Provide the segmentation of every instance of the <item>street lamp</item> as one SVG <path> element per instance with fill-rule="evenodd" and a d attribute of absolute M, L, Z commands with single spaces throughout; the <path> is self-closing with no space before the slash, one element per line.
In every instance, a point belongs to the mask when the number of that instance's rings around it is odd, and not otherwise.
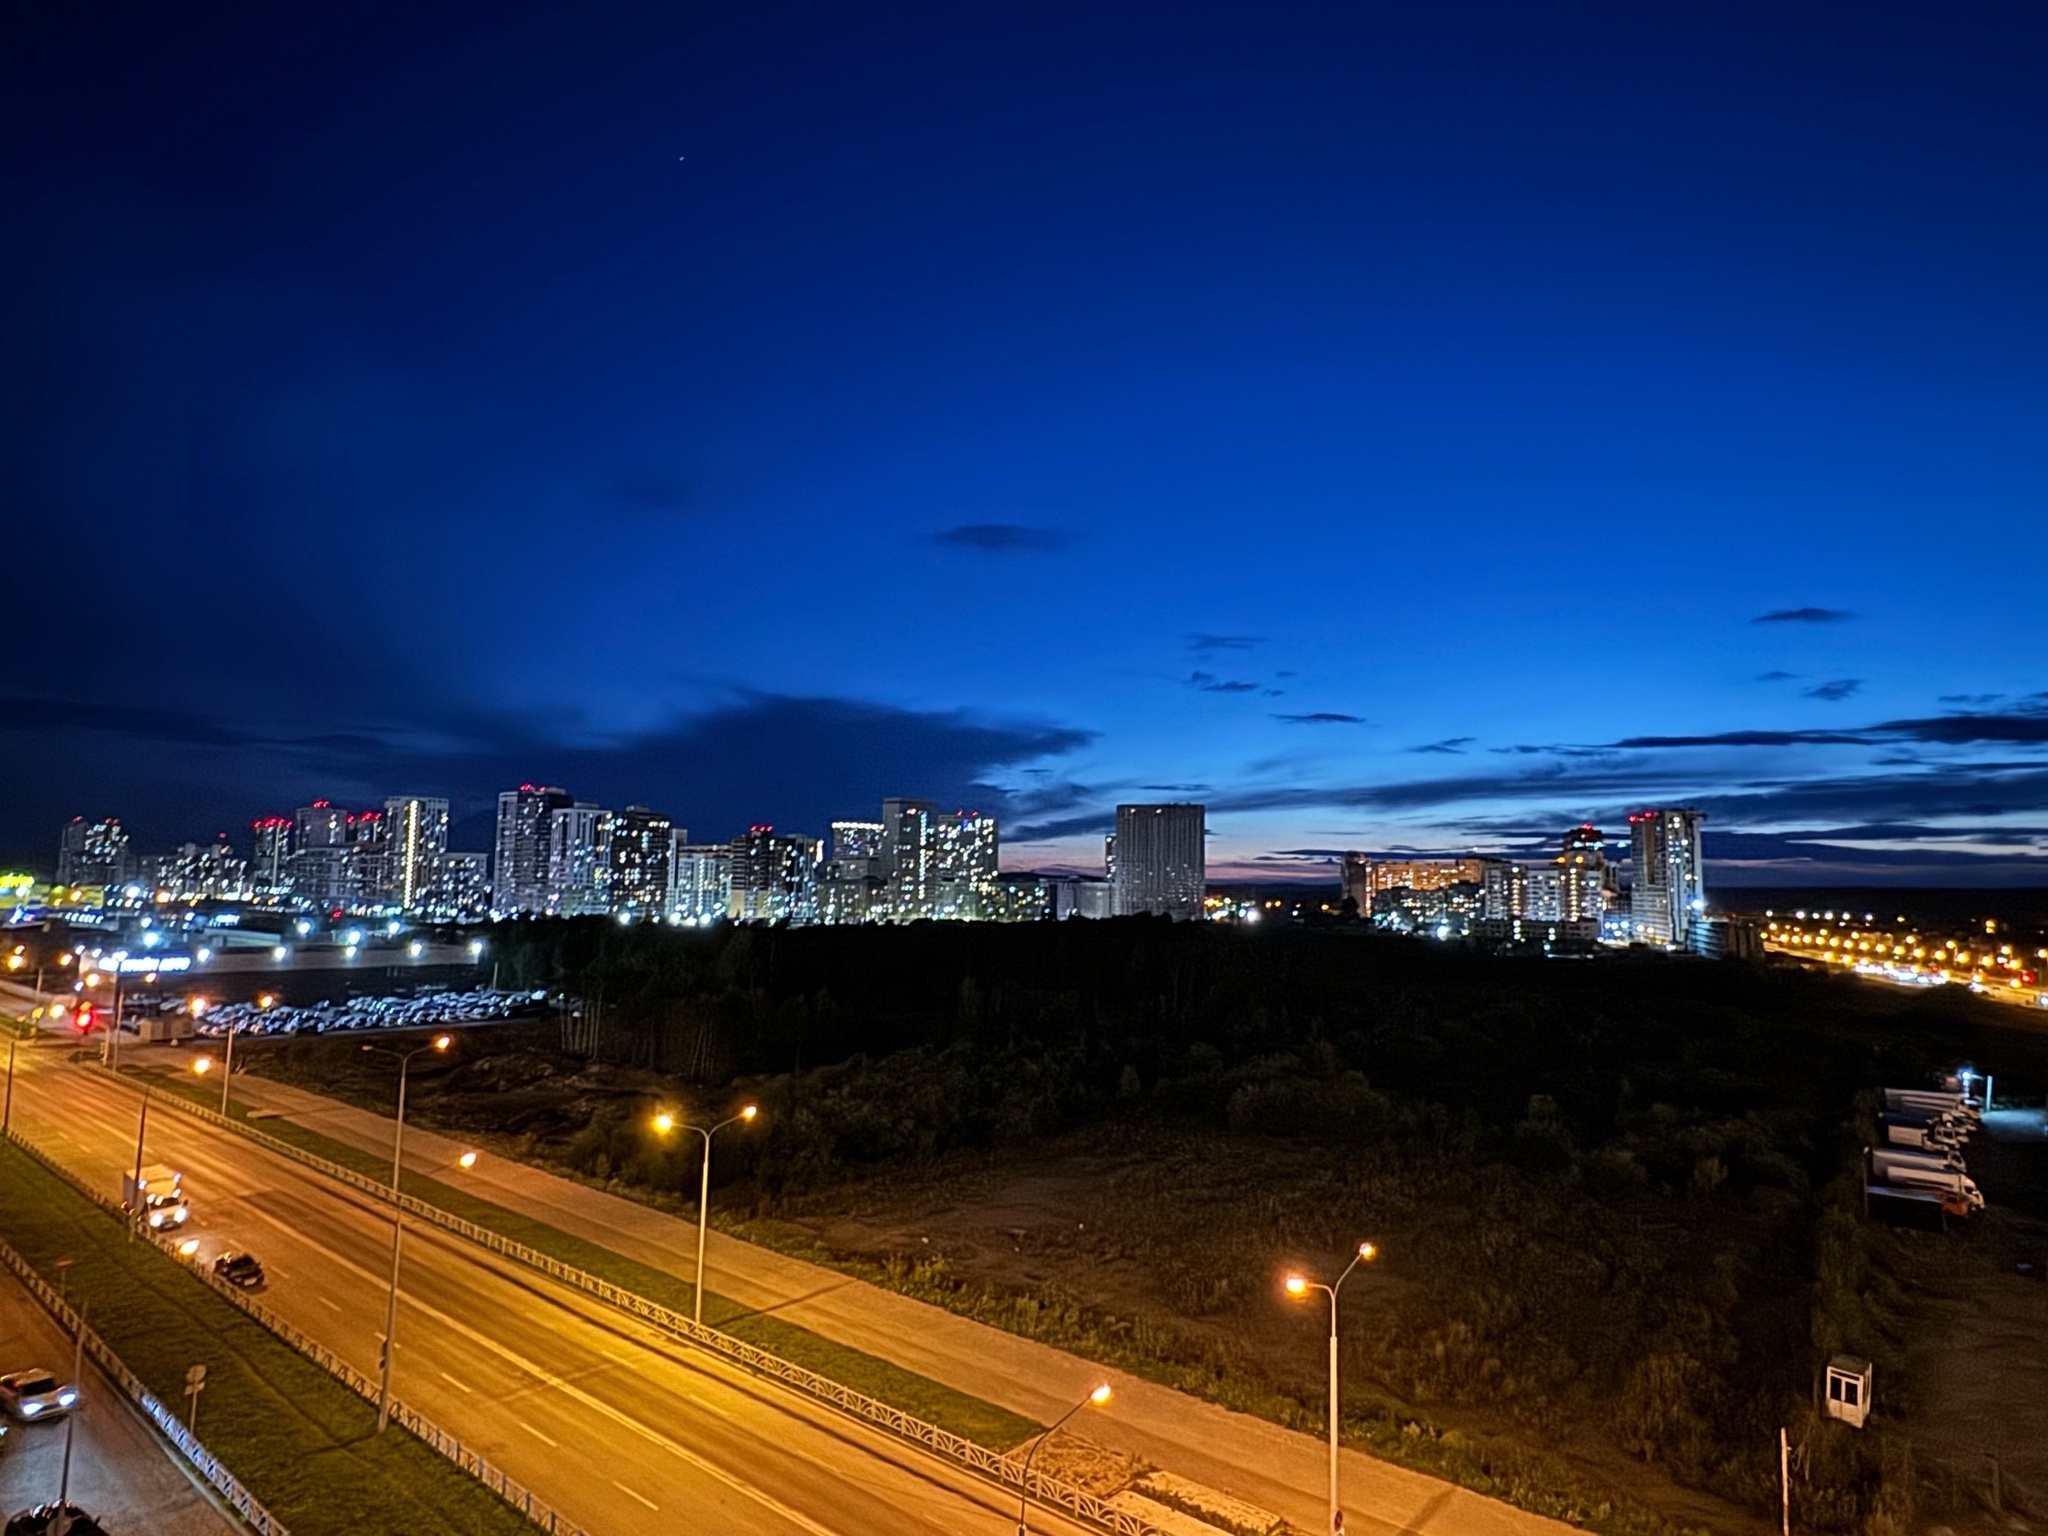
<path fill-rule="evenodd" d="M 655 1130 L 665 1136 L 680 1126 L 697 1133 L 703 1141 L 703 1165 L 701 1174 L 696 1279 L 693 1301 L 693 1321 L 701 1325 L 704 1289 L 706 1241 L 708 1226 L 708 1204 L 710 1185 L 710 1158 L 712 1137 L 720 1130 L 736 1124 L 751 1124 L 758 1115 L 758 1106 L 748 1103 L 735 1115 L 706 1128 L 681 1123 L 669 1112 L 658 1112 L 653 1121 Z"/>
<path fill-rule="evenodd" d="M 1104 1382 L 1094 1388 L 1089 1394 L 1070 1408 L 1035 1440 L 1025 1459 L 1021 1482 L 1017 1536 L 1028 1536 L 1028 1503 L 1030 1470 L 1037 1453 L 1052 1436 L 1084 1407 L 1106 1405 L 1112 1396 L 1112 1387 Z"/>
<path fill-rule="evenodd" d="M 152 1076 L 142 1074 L 143 1091 L 138 1117 L 138 1125 L 131 1199 L 135 1219 L 130 1229 L 130 1240 L 134 1239 L 147 1217 L 147 1203 L 143 1189 L 143 1165 L 148 1111 L 155 1081 Z M 200 1058 L 193 1063 L 194 1074 L 203 1075 L 210 1066 L 210 1058 Z"/>
<path fill-rule="evenodd" d="M 1377 1258 L 1377 1248 L 1370 1242 L 1361 1242 L 1351 1261 L 1333 1284 L 1327 1285 L 1310 1280 L 1299 1274 L 1288 1274 L 1283 1286 L 1289 1297 L 1299 1299 L 1313 1290 L 1325 1293 L 1330 1298 L 1330 1325 L 1328 1371 L 1328 1432 L 1329 1446 L 1328 1491 L 1329 1531 L 1340 1534 L 1343 1530 L 1339 1499 L 1339 1431 L 1340 1411 L 1339 1378 L 1338 1297 L 1342 1286 L 1359 1264 Z"/>
<path fill-rule="evenodd" d="M 394 1208 L 394 1226 L 390 1275 L 381 1357 L 378 1431 L 382 1432 L 389 1423 L 398 1290 L 402 1252 L 402 1212 Z M 400 1194 L 402 1147 L 407 1078 L 411 1058 L 425 1051 L 445 1052 L 453 1041 L 451 1036 L 442 1033 L 427 1044 L 403 1052 L 367 1044 L 360 1048 L 365 1052 L 386 1055 L 400 1060 L 391 1185 L 393 1195 Z"/>

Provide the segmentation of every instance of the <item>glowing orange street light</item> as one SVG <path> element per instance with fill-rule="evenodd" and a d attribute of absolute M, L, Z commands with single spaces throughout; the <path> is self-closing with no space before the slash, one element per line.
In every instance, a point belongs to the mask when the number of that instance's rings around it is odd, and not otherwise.
<path fill-rule="evenodd" d="M 1021 1480 L 1017 1536 L 1029 1536 L 1027 1505 L 1030 1487 L 1031 1463 L 1041 1447 L 1081 1409 L 1091 1406 L 1105 1406 L 1110 1400 L 1113 1392 L 1109 1383 L 1103 1383 L 1093 1388 L 1087 1396 L 1070 1408 L 1038 1437 L 1027 1454 Z"/>
<path fill-rule="evenodd" d="M 750 1102 L 732 1116 L 707 1128 L 684 1124 L 668 1111 L 657 1112 L 652 1122 L 657 1132 L 666 1135 L 679 1127 L 693 1131 L 703 1140 L 703 1153 L 699 1208 L 699 1234 L 695 1291 L 693 1302 L 693 1320 L 701 1325 L 703 1303 L 710 1181 L 711 1138 L 719 1131 L 735 1124 L 751 1124 L 758 1115 L 758 1106 Z"/>
<path fill-rule="evenodd" d="M 466 1151 L 457 1158 L 457 1165 L 464 1170 L 472 1170 L 476 1164 L 478 1155 L 475 1151 Z"/>
<path fill-rule="evenodd" d="M 1377 1255 L 1376 1245 L 1368 1241 L 1359 1243 L 1356 1254 L 1334 1283 L 1326 1285 L 1294 1272 L 1285 1277 L 1284 1290 L 1290 1298 L 1303 1298 L 1312 1290 L 1322 1291 L 1330 1297 L 1330 1325 L 1328 1367 L 1328 1435 L 1329 1445 L 1328 1486 L 1329 1530 L 1339 1530 L 1339 1431 L 1340 1409 L 1339 1374 L 1338 1297 L 1342 1286 L 1359 1264 L 1372 1261 Z"/>

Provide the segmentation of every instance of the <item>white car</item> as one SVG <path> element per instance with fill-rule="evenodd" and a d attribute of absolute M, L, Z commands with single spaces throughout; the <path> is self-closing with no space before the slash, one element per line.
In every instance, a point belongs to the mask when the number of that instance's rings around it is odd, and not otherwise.
<path fill-rule="evenodd" d="M 0 1407 L 24 1422 L 59 1416 L 77 1405 L 80 1393 L 75 1385 L 65 1383 L 46 1370 L 28 1370 L 0 1376 Z"/>

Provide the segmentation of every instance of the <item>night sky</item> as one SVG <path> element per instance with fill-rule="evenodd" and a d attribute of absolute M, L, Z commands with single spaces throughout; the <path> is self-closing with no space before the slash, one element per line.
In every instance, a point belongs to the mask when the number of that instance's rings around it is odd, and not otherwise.
<path fill-rule="evenodd" d="M 2048 11 L 2034 4 L 1448 4 L 1420 6 L 11 6 L 0 37 L 0 454 L 10 640 L 0 692 L 0 856 L 50 868 L 63 818 L 120 814 L 145 852 L 305 802 L 448 794 L 461 846 L 482 847 L 491 796 L 525 779 L 664 810 L 706 841 L 762 821 L 809 832 L 902 793 L 1001 814 L 1007 866 L 1095 866 L 1118 799 L 1206 800 L 1213 873 L 1326 874 L 1332 849 L 1531 849 L 1566 824 L 1665 801 L 1705 807 L 1721 883 L 2048 883 L 2048 87 Z"/>

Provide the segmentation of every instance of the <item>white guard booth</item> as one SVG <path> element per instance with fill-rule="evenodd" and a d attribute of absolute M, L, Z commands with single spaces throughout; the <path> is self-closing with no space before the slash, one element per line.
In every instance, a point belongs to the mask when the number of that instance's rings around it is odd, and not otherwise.
<path fill-rule="evenodd" d="M 1870 1361 L 1855 1356 L 1838 1355 L 1828 1363 L 1825 1373 L 1824 1411 L 1829 1417 L 1843 1421 L 1857 1428 L 1863 1427 L 1869 1411 L 1872 1391 L 1873 1367 Z"/>

